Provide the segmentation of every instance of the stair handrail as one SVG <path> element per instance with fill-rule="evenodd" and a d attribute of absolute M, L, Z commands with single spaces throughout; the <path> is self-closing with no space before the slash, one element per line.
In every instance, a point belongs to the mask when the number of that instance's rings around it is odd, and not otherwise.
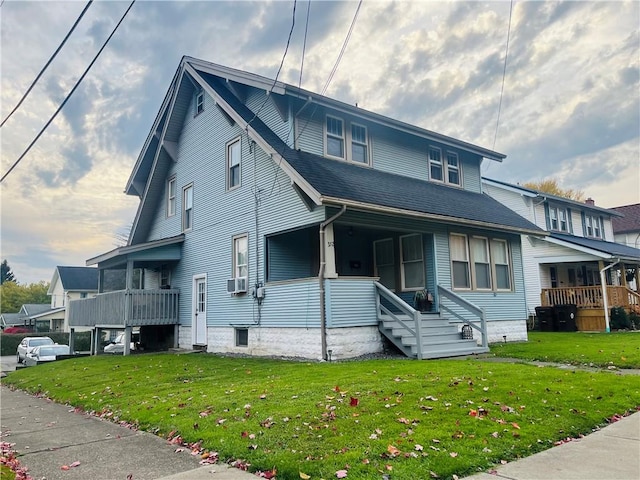
<path fill-rule="evenodd" d="M 382 322 L 381 313 L 387 314 L 395 321 L 399 323 L 412 334 L 415 336 L 416 340 L 417 359 L 423 360 L 422 347 L 421 320 L 420 312 L 408 305 L 405 301 L 379 282 L 374 281 L 374 285 L 377 293 L 376 298 L 376 313 L 379 322 Z M 409 316 L 413 319 L 414 329 L 381 303 L 380 298 L 381 296 L 390 302 L 402 312 Z"/>
<path fill-rule="evenodd" d="M 628 299 L 628 305 L 635 310 L 636 309 L 640 307 L 640 293 L 634 291 L 628 287 L 626 287 Z"/>
<path fill-rule="evenodd" d="M 488 339 L 486 321 L 486 314 L 484 308 L 479 307 L 471 302 L 450 290 L 440 285 L 437 285 L 438 293 L 441 298 L 447 298 L 457 305 L 465 309 L 476 316 L 480 318 L 480 326 L 477 325 L 477 322 L 462 317 L 441 302 L 439 302 L 439 307 L 460 318 L 461 318 L 473 328 L 481 333 L 482 337 L 482 347 L 488 348 Z"/>

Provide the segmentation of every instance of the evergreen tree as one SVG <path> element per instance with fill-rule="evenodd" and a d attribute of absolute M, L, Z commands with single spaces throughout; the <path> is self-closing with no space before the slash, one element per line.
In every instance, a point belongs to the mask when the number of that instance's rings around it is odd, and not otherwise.
<path fill-rule="evenodd" d="M 5 281 L 12 282 L 17 282 L 17 281 L 6 259 L 0 264 L 0 285 L 4 284 Z"/>

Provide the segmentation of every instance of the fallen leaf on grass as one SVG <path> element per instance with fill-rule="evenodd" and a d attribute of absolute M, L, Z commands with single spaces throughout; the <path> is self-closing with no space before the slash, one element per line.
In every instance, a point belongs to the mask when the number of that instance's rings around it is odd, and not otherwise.
<path fill-rule="evenodd" d="M 459 455 L 458 454 L 457 452 L 451 452 L 449 453 L 450 457 L 455 458 Z"/>
<path fill-rule="evenodd" d="M 336 477 L 339 478 L 346 478 L 348 473 L 347 470 L 339 470 L 335 472 Z"/>
<path fill-rule="evenodd" d="M 392 456 L 395 456 L 400 454 L 401 453 L 399 449 L 396 447 L 392 445 L 388 445 L 387 450 Z"/>
<path fill-rule="evenodd" d="M 354 397 L 350 397 L 350 405 L 351 407 L 355 407 L 358 406 L 359 402 L 359 399 Z"/>
<path fill-rule="evenodd" d="M 311 477 L 308 475 L 302 472 L 299 472 L 299 477 L 303 480 L 309 480 Z"/>

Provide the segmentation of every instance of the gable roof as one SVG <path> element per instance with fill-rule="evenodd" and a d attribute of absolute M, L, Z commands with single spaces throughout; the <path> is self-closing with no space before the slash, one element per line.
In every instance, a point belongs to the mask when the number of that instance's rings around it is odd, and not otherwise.
<path fill-rule="evenodd" d="M 625 233 L 640 232 L 640 203 L 634 204 L 624 206 L 614 207 L 611 209 L 625 216 L 624 217 L 613 218 L 612 224 L 614 233 Z"/>
<path fill-rule="evenodd" d="M 611 215 L 612 217 L 621 216 L 621 214 L 613 209 L 609 209 L 593 205 L 563 197 L 547 193 L 539 190 L 527 188 L 522 186 L 484 177 L 482 177 L 482 182 L 507 190 L 512 191 L 531 198 L 539 198 L 552 201 L 556 203 L 564 203 L 570 206 L 575 206 L 585 210 L 591 210 Z"/>
<path fill-rule="evenodd" d="M 487 195 L 385 172 L 293 149 L 278 136 L 251 110 L 238 98 L 229 85 L 230 81 L 272 90 L 273 97 L 284 93 L 317 102 L 384 125 L 450 145 L 486 158 L 501 161 L 505 155 L 360 109 L 280 82 L 184 56 L 126 187 L 126 193 L 140 196 L 141 200 L 129 240 L 129 245 L 144 242 L 153 217 L 151 210 L 157 205 L 166 180 L 166 173 L 175 154 L 175 147 L 185 115 L 196 87 L 205 91 L 213 98 L 219 108 L 242 128 L 289 176 L 294 184 L 316 205 L 346 205 L 354 208 L 415 216 L 448 223 L 467 224 L 517 233 L 547 235 L 544 231 Z"/>
<path fill-rule="evenodd" d="M 0 318 L 4 326 L 10 326 L 23 325 L 26 318 L 28 318 L 24 314 L 16 313 L 1 313 Z"/>
<path fill-rule="evenodd" d="M 595 239 L 557 233 L 552 233 L 545 240 L 571 247 L 577 247 L 588 250 L 597 256 L 604 258 L 627 260 L 640 262 L 640 250 L 629 246 L 613 242 L 609 242 Z"/>
<path fill-rule="evenodd" d="M 58 278 L 63 287 L 64 291 L 98 291 L 98 269 L 89 267 L 71 266 L 57 266 L 51 285 L 53 285 Z"/>
<path fill-rule="evenodd" d="M 27 316 L 34 316 L 51 310 L 50 304 L 23 304 L 19 313 L 23 314 Z"/>

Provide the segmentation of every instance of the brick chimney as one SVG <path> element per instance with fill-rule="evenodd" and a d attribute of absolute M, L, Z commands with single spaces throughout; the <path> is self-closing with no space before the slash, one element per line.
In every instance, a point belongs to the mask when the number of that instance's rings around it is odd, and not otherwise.
<path fill-rule="evenodd" d="M 592 206 L 594 206 L 595 205 L 595 201 L 590 197 L 585 200 L 585 204 Z"/>

